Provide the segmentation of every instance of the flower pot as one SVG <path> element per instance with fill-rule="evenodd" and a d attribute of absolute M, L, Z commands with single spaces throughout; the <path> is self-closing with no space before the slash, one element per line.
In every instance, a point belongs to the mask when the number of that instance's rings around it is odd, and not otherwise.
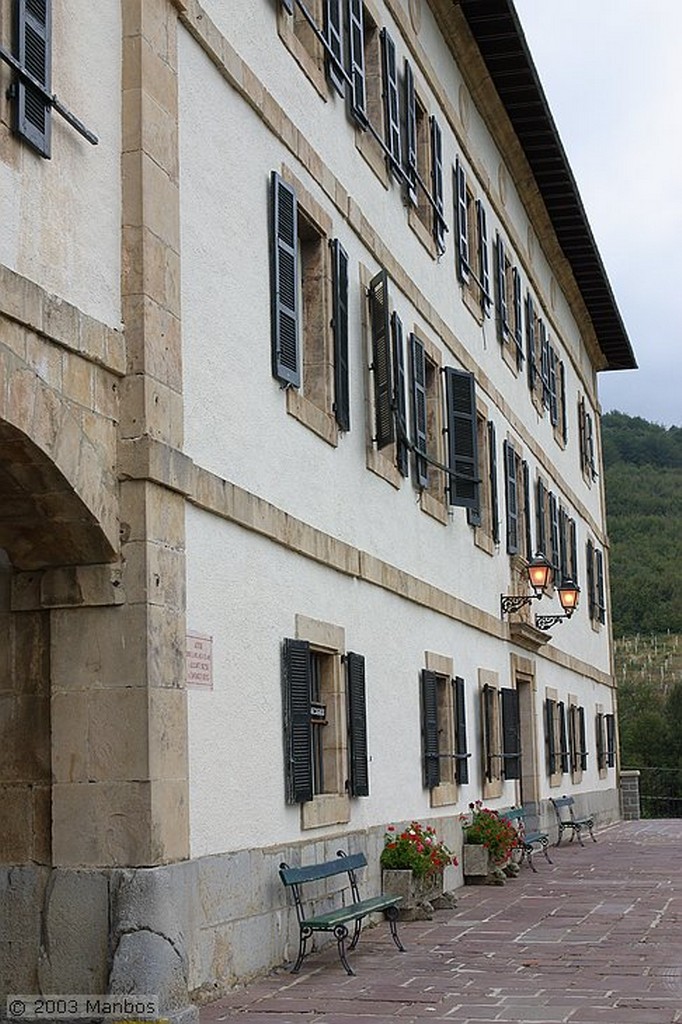
<path fill-rule="evenodd" d="M 465 884 L 485 884 L 486 879 L 492 868 L 488 849 L 482 845 L 465 843 L 462 849 L 463 857 L 463 869 Z"/>
<path fill-rule="evenodd" d="M 382 869 L 382 885 L 384 893 L 401 896 L 400 913 L 400 920 L 430 920 L 433 913 L 433 901 L 442 896 L 443 892 L 443 876 L 442 872 L 420 877 L 415 876 L 411 870 L 393 869 Z"/>

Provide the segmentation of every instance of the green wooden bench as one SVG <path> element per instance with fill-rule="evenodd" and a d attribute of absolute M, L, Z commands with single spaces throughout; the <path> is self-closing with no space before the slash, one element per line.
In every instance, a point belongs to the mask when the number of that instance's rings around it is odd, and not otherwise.
<path fill-rule="evenodd" d="M 386 915 L 394 943 L 401 952 L 405 951 L 397 932 L 398 904 L 402 901 L 402 896 L 379 895 L 361 901 L 356 874 L 357 870 L 368 865 L 364 853 L 348 854 L 338 850 L 337 859 L 301 867 L 291 867 L 284 862 L 280 863 L 279 872 L 282 883 L 292 889 L 299 926 L 299 952 L 291 973 L 298 973 L 305 956 L 308 941 L 316 931 L 332 932 L 336 938 L 340 959 L 347 973 L 351 976 L 355 973 L 349 965 L 346 954 L 346 941 L 349 935 L 348 923 L 354 922 L 353 933 L 348 949 L 354 949 L 360 937 L 362 920 L 370 914 L 383 911 Z M 350 887 L 351 902 L 331 911 L 306 917 L 301 888 L 305 884 L 330 878 L 347 873 Z"/>
<path fill-rule="evenodd" d="M 593 833 L 594 819 L 590 816 L 579 818 L 575 818 L 573 807 L 575 802 L 573 797 L 565 796 L 558 798 L 549 798 L 556 815 L 558 827 L 557 847 L 561 842 L 564 831 L 570 830 L 571 834 L 570 840 L 577 836 L 580 845 L 584 846 L 581 833 L 586 829 L 593 841 L 597 841 Z"/>
<path fill-rule="evenodd" d="M 535 847 L 539 848 L 549 863 L 552 863 L 548 853 L 549 841 L 549 834 L 536 830 L 528 830 L 526 826 L 526 819 L 531 816 L 526 808 L 520 807 L 501 812 L 500 816 L 508 820 L 516 829 L 518 837 L 518 847 L 521 851 L 521 864 L 525 858 L 533 871 L 537 873 L 532 857 Z"/>

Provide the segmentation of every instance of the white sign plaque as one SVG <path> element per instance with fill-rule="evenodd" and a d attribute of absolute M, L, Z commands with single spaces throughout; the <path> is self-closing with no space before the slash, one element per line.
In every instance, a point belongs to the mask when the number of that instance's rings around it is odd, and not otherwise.
<path fill-rule="evenodd" d="M 213 691 L 213 654 L 212 647 L 213 637 L 193 632 L 188 632 L 186 638 L 186 686 L 189 689 L 206 690 Z"/>

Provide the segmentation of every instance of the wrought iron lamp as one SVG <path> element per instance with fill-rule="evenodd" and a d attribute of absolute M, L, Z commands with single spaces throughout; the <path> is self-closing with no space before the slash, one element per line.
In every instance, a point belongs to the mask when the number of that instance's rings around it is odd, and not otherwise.
<path fill-rule="evenodd" d="M 580 589 L 574 581 L 569 579 L 564 579 L 558 589 L 559 598 L 565 614 L 559 615 L 551 615 L 543 616 L 538 614 L 535 618 L 535 624 L 537 628 L 544 631 L 561 622 L 566 619 L 570 618 L 577 607 L 580 591 Z"/>
<path fill-rule="evenodd" d="M 549 579 L 549 575 L 551 571 L 551 565 L 542 553 L 538 552 L 529 562 L 527 567 L 529 581 L 535 593 L 529 595 L 501 595 L 501 616 L 518 611 L 522 607 L 536 599 L 542 598 Z"/>

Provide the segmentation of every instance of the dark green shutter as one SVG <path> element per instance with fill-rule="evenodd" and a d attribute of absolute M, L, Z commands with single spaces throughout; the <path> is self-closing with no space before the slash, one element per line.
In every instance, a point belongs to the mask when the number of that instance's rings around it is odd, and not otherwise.
<path fill-rule="evenodd" d="M 604 575 L 603 554 L 601 550 L 595 548 L 595 591 L 596 617 L 600 623 L 604 624 L 606 620 L 605 607 L 605 590 Z"/>
<path fill-rule="evenodd" d="M 423 773 L 424 785 L 431 790 L 440 784 L 440 771 L 437 700 L 437 677 L 435 672 L 424 669 L 421 673 L 422 744 L 423 750 Z"/>
<path fill-rule="evenodd" d="M 16 57 L 20 65 L 49 92 L 51 87 L 51 0 L 16 0 Z M 43 157 L 50 158 L 51 142 L 51 106 L 37 89 L 19 77 L 16 83 L 15 129 L 17 134 L 23 138 Z"/>
<path fill-rule="evenodd" d="M 499 505 L 497 475 L 497 458 L 495 425 L 492 421 L 488 421 L 487 426 L 488 444 L 490 491 L 491 507 L 490 511 L 491 519 L 491 533 L 494 544 L 499 544 L 500 538 Z"/>
<path fill-rule="evenodd" d="M 562 438 L 565 444 L 567 441 L 567 413 L 566 390 L 566 382 L 565 367 L 563 361 L 559 361 L 559 368 L 560 405 L 560 426 Z"/>
<path fill-rule="evenodd" d="M 404 356 L 403 325 L 395 310 L 391 316 L 391 325 L 393 356 L 394 402 L 396 418 L 396 460 L 398 469 L 402 476 L 407 477 L 409 473 L 409 443 L 407 419 L 406 390 L 406 377 Z"/>
<path fill-rule="evenodd" d="M 349 785 L 350 795 L 357 797 L 369 795 L 368 755 L 367 732 L 365 661 L 364 656 L 350 652 L 346 656 L 348 720 L 350 758 L 350 776 Z"/>
<path fill-rule="evenodd" d="M 478 463 L 476 399 L 475 394 L 475 381 L 472 373 L 447 367 L 445 371 L 448 433 L 449 497 L 450 504 L 467 508 L 474 508 L 478 499 L 480 477 Z"/>
<path fill-rule="evenodd" d="M 345 91 L 345 78 L 343 72 L 343 53 L 341 0 L 325 0 L 324 17 L 325 36 L 332 56 L 327 52 L 326 57 L 326 66 L 327 76 L 331 85 L 335 88 L 339 95 L 343 96 Z"/>
<path fill-rule="evenodd" d="M 299 387 L 301 380 L 298 334 L 298 266 L 297 205 L 296 192 L 276 172 L 272 172 L 271 183 L 271 229 L 272 233 L 271 256 L 272 344 L 272 373 L 279 381 Z"/>
<path fill-rule="evenodd" d="M 381 270 L 370 282 L 368 295 L 372 346 L 374 393 L 376 428 L 375 441 L 378 449 L 382 449 L 394 441 L 395 436 L 392 409 L 393 390 L 392 383 L 389 322 L 388 278 L 385 270 Z"/>
<path fill-rule="evenodd" d="M 560 765 L 562 773 L 568 772 L 569 768 L 569 758 L 567 736 L 567 729 L 565 705 L 564 702 L 559 702 L 558 707 L 559 716 L 560 756 Z"/>
<path fill-rule="evenodd" d="M 332 324 L 334 351 L 334 407 L 335 417 L 341 430 L 346 431 L 350 429 L 349 360 L 348 327 L 348 255 L 337 238 L 331 241 L 332 263 L 332 289 L 333 293 Z"/>
<path fill-rule="evenodd" d="M 424 346 L 415 335 L 411 333 L 410 340 L 411 394 L 413 433 L 413 444 L 415 452 L 415 470 L 417 485 L 424 488 L 428 486 L 428 463 L 424 457 L 427 451 L 427 408 L 426 385 L 426 370 Z"/>
<path fill-rule="evenodd" d="M 510 331 L 506 287 L 506 266 L 504 242 L 499 234 L 497 234 L 495 248 L 496 277 L 497 287 L 498 329 L 498 337 L 501 344 L 507 340 Z"/>
<path fill-rule="evenodd" d="M 585 412 L 585 433 L 586 455 L 586 467 L 592 479 L 596 477 L 594 438 L 593 421 L 591 413 Z"/>
<path fill-rule="evenodd" d="M 571 773 L 575 773 L 579 767 L 578 734 L 578 707 L 575 705 L 569 705 L 568 714 L 568 738 L 570 765 Z"/>
<path fill-rule="evenodd" d="M 408 202 L 413 206 L 417 206 L 417 136 L 416 113 L 416 98 L 413 72 L 410 64 L 406 59 L 405 63 L 404 84 L 405 136 L 406 156 L 405 160 L 406 170 L 406 191 Z"/>
<path fill-rule="evenodd" d="M 562 581 L 570 578 L 570 573 L 568 557 L 568 517 L 564 508 L 560 506 L 559 513 L 559 527 L 558 531 L 559 539 L 559 574 Z"/>
<path fill-rule="evenodd" d="M 537 371 L 535 348 L 536 343 L 535 336 L 535 326 L 534 303 L 529 292 L 526 301 L 526 327 L 527 357 L 528 361 L 527 368 L 529 389 L 533 391 L 536 385 Z"/>
<path fill-rule="evenodd" d="M 594 546 L 589 538 L 586 544 L 586 573 L 588 597 L 588 608 L 590 620 L 594 620 L 596 616 L 595 585 L 594 562 Z"/>
<path fill-rule="evenodd" d="M 512 275 L 513 281 L 514 311 L 514 340 L 516 347 L 516 357 L 517 367 L 520 371 L 524 360 L 523 341 L 523 316 L 522 311 L 523 307 L 522 298 L 521 279 L 520 274 L 517 268 L 513 267 Z"/>
<path fill-rule="evenodd" d="M 349 46 L 351 86 L 351 114 L 364 130 L 368 124 L 366 105 L 365 66 L 364 57 L 364 11 L 363 0 L 349 0 L 348 5 L 349 29 Z"/>
<path fill-rule="evenodd" d="M 569 521 L 569 538 L 570 560 L 570 570 L 569 577 L 577 586 L 579 582 L 578 559 L 577 554 L 577 532 L 575 520 L 571 518 Z"/>
<path fill-rule="evenodd" d="M 558 361 L 557 354 L 554 348 L 550 345 L 549 350 L 549 397 L 550 419 L 553 426 L 558 426 L 559 422 L 559 410 L 557 388 L 557 365 Z"/>
<path fill-rule="evenodd" d="M 511 688 L 501 688 L 503 756 L 504 774 L 505 779 L 517 779 L 521 777 L 521 745 L 519 710 L 518 694 L 516 690 Z"/>
<path fill-rule="evenodd" d="M 546 326 L 543 319 L 538 320 L 540 336 L 540 373 L 542 388 L 542 399 L 544 407 L 549 407 L 550 401 L 549 376 L 549 338 Z"/>
<path fill-rule="evenodd" d="M 581 466 L 582 471 L 587 471 L 586 427 L 585 420 L 585 405 L 584 400 L 581 396 L 578 402 L 579 447 Z"/>
<path fill-rule="evenodd" d="M 383 27 L 380 32 L 382 60 L 385 132 L 386 145 L 390 154 L 389 165 L 398 178 L 402 179 L 401 163 L 402 159 L 401 150 L 401 136 L 400 109 L 395 45 L 387 30 Z"/>
<path fill-rule="evenodd" d="M 606 736 L 606 767 L 615 767 L 615 718 L 613 714 L 605 714 Z"/>
<path fill-rule="evenodd" d="M 433 221 L 433 234 L 438 254 L 441 255 L 445 250 L 445 233 L 443 188 L 442 132 L 435 117 L 431 116 L 430 120 L 432 197 L 434 206 Z"/>
<path fill-rule="evenodd" d="M 486 212 L 482 202 L 479 198 L 476 202 L 476 207 L 478 231 L 478 250 L 479 280 L 481 288 L 481 306 L 484 313 L 489 314 L 491 305 L 489 269 L 489 253 Z"/>
<path fill-rule="evenodd" d="M 466 174 L 457 157 L 455 168 L 456 221 L 457 229 L 457 267 L 459 279 L 465 283 L 469 281 L 470 272 L 469 251 L 469 242 L 467 210 Z"/>
<path fill-rule="evenodd" d="M 606 767 L 606 756 L 604 730 L 604 715 L 601 713 L 596 713 L 596 743 L 597 765 L 598 769 L 600 770 Z"/>
<path fill-rule="evenodd" d="M 548 555 L 548 551 L 546 527 L 546 496 L 547 492 L 541 479 L 538 478 L 537 482 L 536 499 L 536 537 L 538 552 L 546 556 Z"/>
<path fill-rule="evenodd" d="M 561 582 L 560 575 L 559 529 L 558 506 L 556 497 L 552 492 L 548 492 L 549 525 L 550 527 L 550 544 L 549 559 L 553 569 L 555 585 Z"/>
<path fill-rule="evenodd" d="M 580 751 L 580 766 L 581 770 L 587 770 L 587 759 L 588 755 L 586 739 L 585 711 L 584 707 L 578 707 L 578 715 Z"/>
<path fill-rule="evenodd" d="M 530 470 L 527 462 L 523 459 L 522 466 L 522 477 L 525 535 L 525 556 L 529 562 L 533 557 L 532 534 L 532 512 L 531 499 Z"/>
<path fill-rule="evenodd" d="M 299 803 L 311 800 L 313 796 L 312 746 L 310 714 L 311 696 L 311 666 L 309 642 L 301 640 L 285 639 L 283 647 L 283 703 L 284 717 L 286 798 L 288 803 Z"/>
<path fill-rule="evenodd" d="M 456 728 L 456 759 L 455 776 L 457 784 L 465 784 L 469 782 L 469 770 L 468 759 L 469 755 L 467 743 L 465 690 L 464 678 L 456 677 L 453 681 Z"/>
<path fill-rule="evenodd" d="M 518 527 L 518 503 L 517 480 L 517 455 L 511 443 L 505 440 L 503 444 L 506 509 L 506 549 L 509 554 L 516 554 L 519 548 Z"/>
<path fill-rule="evenodd" d="M 554 714 L 555 702 L 551 699 L 547 698 L 545 702 L 545 721 L 547 748 L 548 766 L 548 773 L 551 777 L 556 771 L 556 754 L 554 724 Z"/>
<path fill-rule="evenodd" d="M 493 748 L 494 703 L 497 696 L 497 690 L 486 683 L 481 690 L 482 708 L 483 740 L 484 774 L 487 780 L 492 781 L 494 777 L 493 764 L 494 755 L 498 754 Z"/>

